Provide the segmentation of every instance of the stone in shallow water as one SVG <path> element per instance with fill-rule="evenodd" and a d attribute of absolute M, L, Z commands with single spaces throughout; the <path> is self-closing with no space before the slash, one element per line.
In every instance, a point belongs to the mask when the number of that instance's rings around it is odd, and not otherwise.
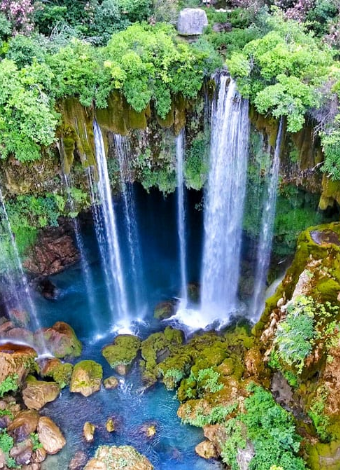
<path fill-rule="evenodd" d="M 66 441 L 58 426 L 48 417 L 40 417 L 37 428 L 39 440 L 44 448 L 48 454 L 52 455 L 57 453 L 66 445 Z"/>
<path fill-rule="evenodd" d="M 195 35 L 201 35 L 205 27 L 208 26 L 208 21 L 207 16 L 204 10 L 197 8 L 185 8 L 180 12 L 177 25 L 177 29 L 179 34 L 188 36 Z"/>
<path fill-rule="evenodd" d="M 96 426 L 89 422 L 84 423 L 83 432 L 84 437 L 87 442 L 92 442 L 94 439 L 94 435 L 96 427 Z"/>
<path fill-rule="evenodd" d="M 70 387 L 70 391 L 76 393 L 80 393 L 84 396 L 87 397 L 100 390 L 103 373 L 102 366 L 94 361 L 90 360 L 86 360 L 80 362 L 75 365 L 73 370 Z"/>
<path fill-rule="evenodd" d="M 60 392 L 60 388 L 58 384 L 54 382 L 49 382 L 39 381 L 30 375 L 27 379 L 25 387 L 22 394 L 25 405 L 30 409 L 39 410 L 47 403 L 54 401 L 58 397 Z"/>
<path fill-rule="evenodd" d="M 100 446 L 97 450 L 94 458 L 88 462 L 84 470 L 114 470 L 122 467 L 122 462 L 124 462 L 124 470 L 153 470 L 154 468 L 146 457 L 137 452 L 132 446 L 119 446 L 121 447 L 113 446 L 112 447 L 106 446 Z"/>
<path fill-rule="evenodd" d="M 114 389 L 118 387 L 119 385 L 119 381 L 116 377 L 112 376 L 104 380 L 104 387 L 107 389 Z"/>

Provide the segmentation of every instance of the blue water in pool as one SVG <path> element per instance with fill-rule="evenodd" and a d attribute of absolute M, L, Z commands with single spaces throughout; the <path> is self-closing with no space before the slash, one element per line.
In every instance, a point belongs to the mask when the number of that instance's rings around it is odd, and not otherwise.
<path fill-rule="evenodd" d="M 119 388 L 115 390 L 103 390 L 87 398 L 71 393 L 66 389 L 56 401 L 43 407 L 42 413 L 52 418 L 61 428 L 67 440 L 67 445 L 58 455 L 49 457 L 43 465 L 44 470 L 66 470 L 73 455 L 79 450 L 85 451 L 90 458 L 99 445 L 131 445 L 148 457 L 156 469 L 165 470 L 187 469 L 208 470 L 221 468 L 217 462 L 203 460 L 195 454 L 194 447 L 203 440 L 203 430 L 182 424 L 176 414 L 179 404 L 173 392 L 168 392 L 161 384 L 141 394 L 142 385 L 137 363 L 128 376 L 121 380 Z M 140 239 L 145 296 L 143 303 L 131 316 L 144 321 L 132 325 L 132 330 L 144 339 L 152 332 L 162 330 L 165 326 L 153 319 L 153 309 L 157 303 L 178 295 L 180 288 L 180 280 L 176 218 L 176 194 L 165 198 L 157 190 L 148 194 L 139 186 L 135 187 L 137 225 Z M 42 326 L 49 326 L 58 321 L 66 321 L 74 328 L 84 347 L 81 359 L 92 359 L 102 364 L 105 378 L 115 374 L 101 355 L 102 346 L 112 342 L 115 334 L 111 330 L 116 326 L 110 316 L 102 267 L 93 226 L 86 224 L 83 230 L 85 248 L 93 279 L 97 310 L 96 317 L 99 328 L 95 329 L 95 323 L 90 315 L 80 263 L 51 278 L 60 293 L 55 301 L 48 301 L 35 293 L 34 299 L 40 314 Z M 201 258 L 202 214 L 193 207 L 201 201 L 198 193 L 187 193 L 188 210 L 187 215 L 188 276 L 189 282 L 198 281 Z M 97 426 L 94 442 L 90 444 L 85 442 L 82 436 L 83 425 L 87 420 Z M 115 205 L 118 214 L 120 237 L 124 243 L 122 201 L 116 199 Z M 147 438 L 140 428 L 147 423 L 156 424 L 157 434 L 152 438 Z M 122 253 L 125 275 L 129 277 L 128 248 L 122 243 Z M 110 416 L 114 418 L 116 431 L 112 433 L 106 432 L 105 423 Z"/>

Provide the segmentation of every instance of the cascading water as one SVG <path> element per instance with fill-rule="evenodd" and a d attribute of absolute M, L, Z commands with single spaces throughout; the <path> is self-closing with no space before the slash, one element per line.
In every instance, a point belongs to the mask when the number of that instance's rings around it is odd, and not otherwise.
<path fill-rule="evenodd" d="M 134 305 L 134 309 L 139 312 L 143 309 L 143 305 L 145 301 L 144 276 L 143 275 L 141 255 L 136 219 L 135 203 L 132 185 L 125 181 L 130 178 L 129 169 L 129 156 L 130 148 L 128 138 L 115 133 L 114 138 L 114 142 L 117 156 L 118 156 L 120 176 L 120 182 L 122 193 L 124 214 L 124 218 L 130 262 L 130 268 L 131 282 L 133 287 Z"/>
<path fill-rule="evenodd" d="M 100 201 L 102 209 L 102 219 L 103 223 L 99 223 L 99 214 L 95 212 L 95 227 L 105 273 L 107 291 L 109 296 L 109 301 L 112 318 L 112 322 L 117 326 L 129 323 L 129 316 L 127 294 L 124 276 L 123 273 L 121 256 L 119 244 L 116 217 L 113 205 L 106 157 L 102 133 L 98 124 L 94 121 L 94 134 L 96 155 L 99 179 L 98 182 L 98 189 Z M 91 191 L 93 197 L 95 197 L 94 191 Z"/>
<path fill-rule="evenodd" d="M 245 196 L 249 135 L 250 126 L 248 114 L 248 101 L 241 98 L 237 91 L 235 82 L 227 77 L 222 75 L 217 102 L 213 104 L 212 117 L 212 137 L 210 155 L 210 167 L 205 207 L 202 273 L 201 311 L 207 323 L 219 319 L 228 319 L 229 315 L 237 308 L 237 297 L 239 274 L 243 210 Z M 231 81 L 227 88 L 227 80 Z"/>
<path fill-rule="evenodd" d="M 10 258 L 7 264 L 6 268 L 9 269 L 7 278 L 10 279 L 10 288 L 13 289 L 15 300 L 18 308 L 22 309 L 27 305 L 28 312 L 30 316 L 30 320 L 34 329 L 36 332 L 36 342 L 34 346 L 37 350 L 40 356 L 46 355 L 50 355 L 44 337 L 41 333 L 41 326 L 37 310 L 33 301 L 27 279 L 23 269 L 17 246 L 11 227 L 1 189 L 0 190 L 0 208 L 2 227 L 6 238 L 9 243 L 9 253 Z M 14 275 L 10 274 L 12 272 L 18 272 L 18 280 L 16 281 Z M 20 290 L 23 290 L 24 294 L 24 298 L 19 294 Z M 19 285 L 16 286 L 17 281 Z"/>
<path fill-rule="evenodd" d="M 181 299 L 179 308 L 186 308 L 188 300 L 187 297 L 187 284 L 186 251 L 185 219 L 185 209 L 184 186 L 184 169 L 183 165 L 184 155 L 184 128 L 176 138 L 176 162 L 177 184 L 177 227 L 179 244 L 180 266 L 181 289 L 180 296 Z"/>
<path fill-rule="evenodd" d="M 96 314 L 96 307 L 95 292 L 93 280 L 90 267 L 88 261 L 83 239 L 80 229 L 78 220 L 75 216 L 73 219 L 73 224 L 76 241 L 77 245 L 80 255 L 80 260 L 81 268 L 86 289 L 86 297 L 88 304 L 92 323 L 97 331 L 99 330 L 98 320 Z M 65 174 L 64 175 L 64 179 L 67 195 L 68 203 L 72 212 L 75 212 L 75 206 L 71 191 L 70 176 Z"/>
<path fill-rule="evenodd" d="M 275 215 L 280 162 L 280 152 L 282 139 L 283 123 L 281 118 L 276 141 L 274 155 L 267 192 L 264 196 L 262 216 L 260 237 L 257 254 L 257 264 L 255 274 L 254 292 L 251 307 L 251 320 L 256 322 L 264 306 L 264 297 L 272 244 Z"/>

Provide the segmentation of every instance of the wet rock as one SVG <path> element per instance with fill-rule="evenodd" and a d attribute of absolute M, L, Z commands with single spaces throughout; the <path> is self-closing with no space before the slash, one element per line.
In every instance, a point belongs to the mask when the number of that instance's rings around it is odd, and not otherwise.
<path fill-rule="evenodd" d="M 50 418 L 46 417 L 40 417 L 37 429 L 39 440 L 47 453 L 51 455 L 58 453 L 65 445 L 66 441 L 60 429 Z"/>
<path fill-rule="evenodd" d="M 132 446 L 123 446 L 119 447 L 115 446 L 110 447 L 108 446 L 102 446 L 97 449 L 94 458 L 87 463 L 85 470 L 114 470 L 121 467 L 121 462 L 124 462 L 124 470 L 153 470 L 153 467 L 146 457 L 137 452 Z"/>
<path fill-rule="evenodd" d="M 87 458 L 85 453 L 81 451 L 78 451 L 74 456 L 70 462 L 68 469 L 71 470 L 82 470 L 84 467 L 86 463 Z"/>
<path fill-rule="evenodd" d="M 119 385 L 119 381 L 116 377 L 112 376 L 104 380 L 104 387 L 107 389 L 114 389 L 118 387 Z"/>
<path fill-rule="evenodd" d="M 19 345 L 8 343 L 0 345 L 0 383 L 9 376 L 18 375 L 17 381 L 20 385 L 29 373 L 35 370 L 35 359 L 37 355 L 36 351 L 32 348 L 28 346 Z"/>
<path fill-rule="evenodd" d="M 74 367 L 71 379 L 70 391 L 74 393 L 80 393 L 84 396 L 87 397 L 96 392 L 100 390 L 103 373 L 102 366 L 94 361 L 86 360 L 87 361 L 82 361 L 76 364 Z"/>
<path fill-rule="evenodd" d="M 154 310 L 154 318 L 158 319 L 159 320 L 164 320 L 169 318 L 174 315 L 176 311 L 176 307 L 178 303 L 178 302 L 174 300 L 171 300 L 167 301 L 161 302 L 157 304 Z"/>
<path fill-rule="evenodd" d="M 180 11 L 177 26 L 178 33 L 181 35 L 188 36 L 200 35 L 203 34 L 204 29 L 208 24 L 208 20 L 205 11 L 199 8 L 186 8 Z"/>
<path fill-rule="evenodd" d="M 29 316 L 28 312 L 27 312 L 23 310 L 15 309 L 11 309 L 9 312 L 9 318 L 10 316 L 12 322 L 18 327 L 27 327 L 28 324 L 30 319 Z"/>
<path fill-rule="evenodd" d="M 54 382 L 49 382 L 39 381 L 33 377 L 29 376 L 26 381 L 26 385 L 22 393 L 23 399 L 25 404 L 29 409 L 40 410 L 45 404 L 53 401 L 59 396 L 60 392 L 60 388 L 58 384 Z"/>
<path fill-rule="evenodd" d="M 33 446 L 31 440 L 29 439 L 25 439 L 27 440 L 21 442 L 14 445 L 10 452 L 10 457 L 12 457 L 15 461 L 17 465 L 22 465 L 27 464 L 30 462 L 32 455 L 33 450 Z"/>
<path fill-rule="evenodd" d="M 30 410 L 24 410 L 17 414 L 12 422 L 7 429 L 15 439 L 17 441 L 22 441 L 29 437 L 30 434 L 35 432 L 37 428 L 39 420 L 39 415 L 36 411 Z"/>
<path fill-rule="evenodd" d="M 81 355 L 82 347 L 81 343 L 77 338 L 75 332 L 71 326 L 64 322 L 57 322 L 51 327 L 42 329 L 37 332 L 35 336 L 35 341 L 39 344 L 40 339 L 42 335 L 50 352 L 57 358 L 74 357 L 78 357 Z"/>
<path fill-rule="evenodd" d="M 111 367 L 115 369 L 118 374 L 122 375 L 126 375 L 130 368 L 133 362 L 136 358 L 140 348 L 141 342 L 139 338 L 133 335 L 119 335 L 114 339 L 113 345 L 109 345 L 103 348 L 102 353 L 106 360 L 107 360 Z"/>
<path fill-rule="evenodd" d="M 24 267 L 31 272 L 43 276 L 47 276 L 61 272 L 67 267 L 79 261 L 79 253 L 71 236 L 67 234 L 64 228 L 59 227 L 45 230 L 44 232 L 40 234 L 37 242 L 30 252 L 24 263 Z"/>
<path fill-rule="evenodd" d="M 205 459 L 217 458 L 218 456 L 217 452 L 212 442 L 206 440 L 198 444 L 195 448 L 196 453 L 201 457 Z"/>
<path fill-rule="evenodd" d="M 34 345 L 34 337 L 33 333 L 28 330 L 24 328 L 18 327 L 14 327 L 5 333 L 4 337 L 6 338 L 10 341 L 11 340 L 15 340 L 21 343 L 26 343 L 30 345 Z"/>
<path fill-rule="evenodd" d="M 56 285 L 49 279 L 47 278 L 43 278 L 38 280 L 37 285 L 37 289 L 41 294 L 43 297 L 49 300 L 54 300 L 57 298 L 58 292 Z"/>
<path fill-rule="evenodd" d="M 83 435 L 86 441 L 88 442 L 92 442 L 94 439 L 94 434 L 96 427 L 96 426 L 89 422 L 87 422 L 84 424 L 83 431 Z"/>

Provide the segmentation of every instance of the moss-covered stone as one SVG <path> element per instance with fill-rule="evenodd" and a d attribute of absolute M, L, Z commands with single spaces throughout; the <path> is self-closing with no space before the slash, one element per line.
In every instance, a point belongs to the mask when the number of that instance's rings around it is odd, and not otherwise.
<path fill-rule="evenodd" d="M 140 339 L 138 337 L 131 335 L 126 334 L 122 335 L 118 335 L 114 340 L 113 344 L 107 346 L 103 348 L 102 353 L 103 355 L 110 365 L 113 368 L 122 375 L 124 375 L 127 373 L 133 362 L 135 360 L 140 349 L 141 343 Z"/>
<path fill-rule="evenodd" d="M 57 358 L 74 357 L 80 357 L 82 350 L 82 345 L 71 326 L 64 322 L 56 322 L 52 327 L 43 329 L 37 332 L 35 336 L 36 342 L 39 344 L 41 340 L 42 335 L 49 351 Z"/>
<path fill-rule="evenodd" d="M 75 365 L 72 374 L 70 387 L 70 391 L 76 393 L 80 393 L 86 397 L 100 390 L 102 377 L 103 377 L 103 371 L 102 366 L 94 361 L 90 360 L 86 360 L 80 362 Z"/>

